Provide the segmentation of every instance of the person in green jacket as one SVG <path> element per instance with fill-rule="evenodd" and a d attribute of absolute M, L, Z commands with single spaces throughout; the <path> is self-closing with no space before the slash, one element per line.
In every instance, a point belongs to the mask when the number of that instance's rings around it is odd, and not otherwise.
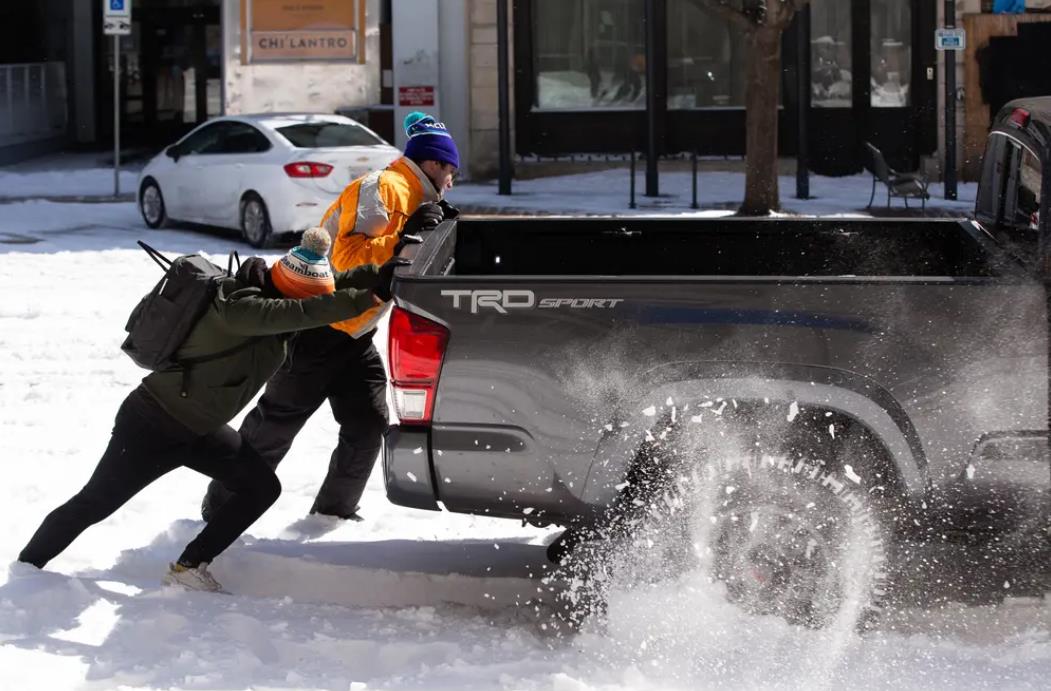
<path fill-rule="evenodd" d="M 299 245 L 268 269 L 258 256 L 247 260 L 234 277 L 221 280 L 213 302 L 178 349 L 177 359 L 185 360 L 234 349 L 231 354 L 183 369 L 152 372 L 128 395 L 118 411 L 109 445 L 84 488 L 48 515 L 20 554 L 18 560 L 42 568 L 88 527 L 105 519 L 149 484 L 175 468 L 183 465 L 221 482 L 233 495 L 169 568 L 163 582 L 200 590 L 221 591 L 221 587 L 206 567 L 276 501 L 282 488 L 275 474 L 227 423 L 252 399 L 285 360 L 287 340 L 291 333 L 353 318 L 389 298 L 395 260 L 379 268 L 369 265 L 333 275 L 326 259 L 330 243 L 329 234 L 320 228 L 308 230 Z"/>

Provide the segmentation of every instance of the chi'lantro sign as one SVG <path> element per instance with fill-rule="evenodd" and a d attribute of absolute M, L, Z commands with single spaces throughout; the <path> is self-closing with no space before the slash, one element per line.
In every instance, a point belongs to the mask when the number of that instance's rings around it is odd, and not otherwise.
<path fill-rule="evenodd" d="M 359 39 L 361 29 L 365 23 L 365 11 L 364 0 L 242 0 L 243 49 L 248 62 L 289 61 L 364 61 L 363 44 Z"/>

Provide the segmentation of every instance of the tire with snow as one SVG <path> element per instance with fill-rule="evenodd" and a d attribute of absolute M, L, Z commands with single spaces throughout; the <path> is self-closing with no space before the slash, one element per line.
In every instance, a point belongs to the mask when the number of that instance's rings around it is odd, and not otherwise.
<path fill-rule="evenodd" d="M 871 625 L 880 608 L 887 582 L 887 555 L 880 521 L 863 488 L 823 464 L 807 459 L 782 456 L 761 458 L 745 471 L 732 471 L 720 478 L 722 499 L 712 515 L 710 540 L 712 577 L 726 584 L 728 598 L 752 614 L 780 616 L 790 623 L 815 628 L 823 628 L 843 617 L 860 626 Z"/>
<path fill-rule="evenodd" d="M 812 424 L 788 425 L 748 418 L 742 405 L 742 414 L 722 428 L 709 427 L 709 438 L 700 438 L 673 424 L 643 447 L 619 497 L 589 540 L 573 551 L 566 562 L 577 582 L 586 581 L 601 601 L 603 589 L 695 577 L 724 583 L 728 600 L 751 614 L 779 616 L 792 624 L 813 628 L 836 626 L 867 628 L 875 622 L 888 585 L 888 546 L 883 517 L 890 508 L 883 488 L 867 480 L 879 474 L 855 473 L 850 464 L 873 464 L 856 425 L 841 423 L 848 432 L 835 439 Z M 758 452 L 762 447 L 777 451 L 771 455 Z"/>
<path fill-rule="evenodd" d="M 141 185 L 139 195 L 139 207 L 140 213 L 146 225 L 152 229 L 159 229 L 167 226 L 169 220 L 167 216 L 163 195 L 157 182 L 152 178 L 147 178 Z"/>

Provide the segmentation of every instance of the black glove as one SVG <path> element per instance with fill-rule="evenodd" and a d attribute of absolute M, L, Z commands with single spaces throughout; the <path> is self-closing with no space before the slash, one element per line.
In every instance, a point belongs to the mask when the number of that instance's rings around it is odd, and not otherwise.
<path fill-rule="evenodd" d="M 394 257 L 381 266 L 377 273 L 377 282 L 372 291 L 376 297 L 385 302 L 389 302 L 392 298 L 392 286 L 395 270 L 400 266 L 406 266 L 412 263 L 409 259 Z"/>
<path fill-rule="evenodd" d="M 408 218 L 402 230 L 402 234 L 417 234 L 423 231 L 430 231 L 437 227 L 444 219 L 442 208 L 437 203 L 431 202 L 427 202 L 420 205 L 416 211 Z"/>
<path fill-rule="evenodd" d="M 235 277 L 238 282 L 245 286 L 263 289 L 265 286 L 266 277 L 268 270 L 266 263 L 262 258 L 253 256 L 245 260 L 240 266 L 236 273 Z"/>
<path fill-rule="evenodd" d="M 443 212 L 444 220 L 452 220 L 456 218 L 460 215 L 459 209 L 451 204 L 447 200 L 443 199 L 437 203 Z"/>
<path fill-rule="evenodd" d="M 423 242 L 422 236 L 418 235 L 402 233 L 399 237 L 399 239 L 394 248 L 394 256 L 398 256 L 405 247 L 406 246 L 412 244 L 419 244 Z"/>

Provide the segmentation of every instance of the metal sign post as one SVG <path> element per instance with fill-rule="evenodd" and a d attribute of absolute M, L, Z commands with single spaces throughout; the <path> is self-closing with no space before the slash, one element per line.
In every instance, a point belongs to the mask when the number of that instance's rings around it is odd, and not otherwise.
<path fill-rule="evenodd" d="M 120 36 L 131 34 L 131 8 L 132 0 L 103 0 L 104 35 L 113 35 L 113 80 L 114 154 L 114 197 L 119 196 L 120 192 L 119 172 L 120 168 L 120 95 L 119 91 L 120 77 Z"/>
<path fill-rule="evenodd" d="M 945 28 L 936 31 L 935 40 L 937 49 L 944 52 L 945 78 L 945 155 L 944 188 L 946 200 L 957 200 L 956 138 L 956 51 L 965 49 L 966 39 L 964 31 L 956 28 L 956 13 L 955 0 L 946 0 L 944 4 L 944 16 Z"/>

